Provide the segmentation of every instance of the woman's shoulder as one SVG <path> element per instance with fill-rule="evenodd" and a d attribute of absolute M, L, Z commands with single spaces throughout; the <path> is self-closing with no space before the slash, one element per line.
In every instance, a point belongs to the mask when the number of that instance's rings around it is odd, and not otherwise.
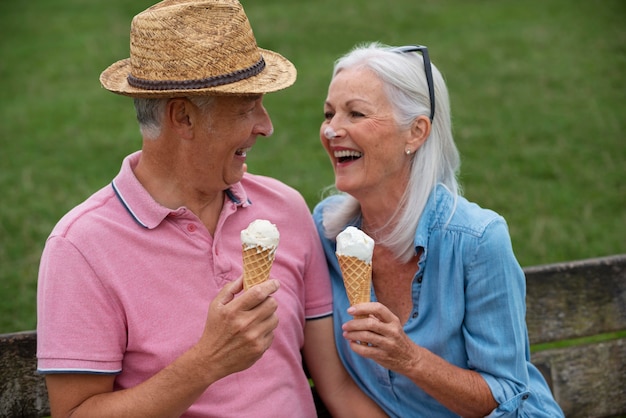
<path fill-rule="evenodd" d="M 344 202 L 347 196 L 344 194 L 333 194 L 324 198 L 318 203 L 315 206 L 313 210 L 313 218 L 320 234 L 326 236 L 328 226 L 331 230 L 337 227 L 336 222 L 330 221 L 331 227 L 327 222 L 331 219 L 336 220 L 336 216 L 342 211 L 342 202 Z"/>
<path fill-rule="evenodd" d="M 477 235 L 483 235 L 485 231 L 491 224 L 497 223 L 507 224 L 502 216 L 493 210 L 483 207 L 461 195 L 454 196 L 450 191 L 444 187 L 437 187 L 436 209 L 435 224 L 448 230 L 454 229 Z"/>
<path fill-rule="evenodd" d="M 315 205 L 314 209 L 314 213 L 319 213 L 323 212 L 326 208 L 335 206 L 341 203 L 347 197 L 343 194 L 337 193 L 339 194 L 334 194 L 327 196 Z"/>
<path fill-rule="evenodd" d="M 490 258 L 496 257 L 507 257 L 512 253 L 510 236 L 507 223 L 503 216 L 492 210 L 482 207 L 478 204 L 460 195 L 455 197 L 449 193 L 438 198 L 429 226 L 429 235 L 436 234 L 453 240 L 448 242 L 449 245 L 459 245 L 466 250 L 474 257 L 476 253 L 476 248 L 481 248 L 480 252 Z"/>

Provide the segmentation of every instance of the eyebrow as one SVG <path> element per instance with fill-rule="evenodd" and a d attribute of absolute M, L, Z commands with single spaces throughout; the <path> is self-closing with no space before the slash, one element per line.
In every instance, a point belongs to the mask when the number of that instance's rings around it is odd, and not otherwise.
<path fill-rule="evenodd" d="M 361 102 L 367 104 L 371 104 L 371 102 L 364 99 L 357 98 L 355 99 L 351 99 L 346 102 L 345 105 L 348 106 L 352 105 L 355 102 Z M 328 106 L 332 106 L 330 102 L 327 99 L 324 103 Z"/>

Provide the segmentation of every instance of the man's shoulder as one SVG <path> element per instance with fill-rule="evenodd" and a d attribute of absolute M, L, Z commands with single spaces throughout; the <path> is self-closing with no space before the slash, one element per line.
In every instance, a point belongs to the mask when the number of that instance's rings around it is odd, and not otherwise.
<path fill-rule="evenodd" d="M 282 181 L 272 177 L 256 174 L 246 173 L 241 181 L 241 183 L 252 202 L 254 203 L 254 197 L 262 196 L 274 199 L 279 199 L 287 201 L 300 201 L 304 202 L 304 198 L 298 190 Z"/>
<path fill-rule="evenodd" d="M 94 220 L 102 216 L 109 218 L 111 209 L 107 204 L 115 195 L 110 185 L 107 185 L 94 193 L 83 201 L 72 208 L 66 213 L 62 217 L 57 223 L 51 233 L 51 235 L 60 235 L 64 236 L 81 228 L 86 224 L 92 225 Z"/>

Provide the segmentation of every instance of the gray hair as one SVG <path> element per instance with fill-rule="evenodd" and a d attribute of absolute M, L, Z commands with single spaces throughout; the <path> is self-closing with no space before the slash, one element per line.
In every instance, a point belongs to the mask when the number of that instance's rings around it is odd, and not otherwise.
<path fill-rule="evenodd" d="M 388 235 L 377 237 L 377 243 L 390 249 L 400 261 L 408 262 L 415 254 L 414 237 L 420 218 L 432 190 L 439 184 L 443 184 L 456 198 L 462 193 L 457 180 L 460 164 L 460 157 L 452 136 L 449 97 L 443 77 L 436 67 L 432 65 L 436 102 L 436 109 L 429 137 L 413 156 L 408 184 L 395 213 L 385 226 L 392 226 Z M 356 47 L 335 62 L 333 78 L 343 69 L 365 68 L 371 71 L 383 82 L 384 90 L 393 107 L 396 121 L 400 127 L 408 128 L 419 115 L 430 116 L 430 103 L 422 56 L 417 53 L 399 53 L 389 51 L 390 47 L 379 43 L 373 43 Z M 335 206 L 324 212 L 323 221 L 327 236 L 332 239 L 348 224 L 359 219 L 361 215 L 360 203 L 354 198 L 344 193 L 345 197 Z"/>
<path fill-rule="evenodd" d="M 162 120 L 169 98 L 134 98 L 134 105 L 137 119 L 142 136 L 151 140 L 155 139 L 160 135 L 162 126 Z M 213 96 L 192 96 L 187 98 L 194 104 L 206 112 L 213 101 Z"/>

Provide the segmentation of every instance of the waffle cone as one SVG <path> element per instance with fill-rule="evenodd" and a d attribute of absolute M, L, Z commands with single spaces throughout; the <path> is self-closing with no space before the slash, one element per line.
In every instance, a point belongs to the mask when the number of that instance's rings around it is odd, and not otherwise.
<path fill-rule="evenodd" d="M 342 272 L 344 284 L 351 306 L 360 303 L 370 302 L 372 265 L 356 257 L 350 256 L 338 255 L 339 264 Z"/>
<path fill-rule="evenodd" d="M 270 271 L 275 257 L 275 249 L 269 248 L 257 247 L 247 247 L 242 245 L 243 265 L 243 274 L 244 290 L 246 290 L 257 284 L 264 282 L 269 278 Z"/>

